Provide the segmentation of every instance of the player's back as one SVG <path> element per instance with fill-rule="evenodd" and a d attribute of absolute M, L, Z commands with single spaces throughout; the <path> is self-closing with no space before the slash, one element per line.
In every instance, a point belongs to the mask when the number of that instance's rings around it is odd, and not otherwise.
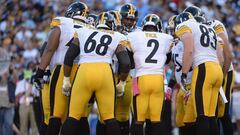
<path fill-rule="evenodd" d="M 176 33 L 178 36 L 182 34 L 184 31 L 189 30 L 193 35 L 194 48 L 193 57 L 193 67 L 194 67 L 202 63 L 209 61 L 216 62 L 218 63 L 218 60 L 216 51 L 217 43 L 217 39 L 215 31 L 210 27 L 207 25 L 199 23 L 192 19 L 189 20 L 182 23 L 177 26 L 177 31 Z"/>
<path fill-rule="evenodd" d="M 51 25 L 52 29 L 54 27 L 58 27 L 60 28 L 60 32 L 59 43 L 58 47 L 55 52 L 51 60 L 51 64 L 50 65 L 51 69 L 57 64 L 63 64 L 64 59 L 66 52 L 68 48 L 68 44 L 70 41 L 74 36 L 74 32 L 75 32 L 74 28 L 84 27 L 88 26 L 87 25 L 79 21 L 75 20 L 71 19 L 73 18 L 61 17 L 57 17 L 52 20 Z"/>
<path fill-rule="evenodd" d="M 79 64 L 84 63 L 90 63 L 103 62 L 111 64 L 113 55 L 114 54 L 117 47 L 121 41 L 125 41 L 126 39 L 126 37 L 120 33 L 109 30 L 101 30 L 97 29 L 89 28 L 84 27 L 77 30 L 77 32 L 80 44 L 80 59 Z"/>
<path fill-rule="evenodd" d="M 163 74 L 163 67 L 165 63 L 166 59 L 166 54 L 169 50 L 172 42 L 173 41 L 173 37 L 169 35 L 163 33 L 155 32 L 149 32 L 137 31 L 139 32 L 135 32 L 129 33 L 128 38 L 131 44 L 131 48 L 134 54 L 134 58 L 136 71 L 136 76 L 140 76 L 146 74 Z"/>

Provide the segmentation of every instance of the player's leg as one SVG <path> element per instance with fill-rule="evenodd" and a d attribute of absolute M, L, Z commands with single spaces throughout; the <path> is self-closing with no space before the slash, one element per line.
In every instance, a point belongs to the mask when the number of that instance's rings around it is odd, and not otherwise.
<path fill-rule="evenodd" d="M 224 134 L 227 134 L 232 135 L 233 133 L 233 128 L 231 120 L 229 113 L 229 105 L 231 102 L 231 98 L 232 88 L 234 81 L 234 73 L 233 71 L 229 71 L 226 77 L 225 78 L 224 84 L 223 87 L 226 97 L 228 101 L 228 103 L 224 104 L 221 98 L 222 97 L 219 97 L 218 108 L 218 116 L 220 121 L 221 121 L 223 129 Z"/>
<path fill-rule="evenodd" d="M 134 118 L 133 131 L 133 135 L 143 135 L 143 125 L 146 118 L 146 113 L 148 109 L 149 101 L 149 92 L 147 88 L 148 84 L 147 84 L 149 80 L 148 79 L 145 74 L 144 76 L 142 76 L 138 77 L 138 85 L 140 93 L 139 95 L 134 96 L 133 102 Z"/>
<path fill-rule="evenodd" d="M 93 89 L 94 89 L 96 85 L 92 82 L 95 82 L 93 74 L 92 75 L 93 70 L 94 69 L 90 68 L 88 64 L 82 64 L 79 68 L 77 72 L 75 80 L 73 84 L 70 98 L 69 113 L 68 117 L 62 126 L 61 135 L 74 135 L 77 133 L 79 121 L 81 117 L 83 117 L 86 112 L 86 109 L 89 101 L 93 93 Z"/>
<path fill-rule="evenodd" d="M 128 135 L 130 131 L 129 130 L 129 122 L 130 108 L 132 100 L 132 80 L 130 76 L 128 76 L 127 81 L 125 88 L 125 91 L 123 97 L 117 97 L 116 104 L 116 118 L 119 124 L 121 130 L 121 134 L 124 135 Z"/>
<path fill-rule="evenodd" d="M 152 135 L 167 134 L 165 128 L 166 130 L 166 126 L 161 119 L 163 109 L 164 99 L 164 89 L 163 76 L 161 75 L 148 75 L 148 78 L 145 78 L 148 80 L 147 83 L 149 89 L 147 90 L 152 90 L 151 95 L 150 93 L 149 106 L 150 117 L 152 128 L 151 126 L 151 131 Z"/>
<path fill-rule="evenodd" d="M 106 135 L 111 135 L 115 134 L 116 135 L 120 135 L 120 129 L 118 124 L 116 120 L 114 115 L 115 111 L 115 86 L 113 74 L 111 67 L 107 64 L 102 63 L 104 64 L 99 63 L 99 64 L 95 65 L 99 67 L 99 69 L 96 69 L 98 73 L 98 75 L 96 78 L 97 81 L 98 79 L 98 87 L 96 87 L 96 91 L 95 93 L 96 97 L 96 101 L 97 103 L 100 116 L 103 120 L 106 126 Z"/>
<path fill-rule="evenodd" d="M 210 134 L 213 135 L 218 135 L 220 134 L 218 125 L 217 120 L 216 111 L 217 113 L 217 106 L 219 94 L 219 90 L 222 84 L 223 78 L 222 70 L 219 64 L 218 63 L 208 62 L 206 64 L 206 72 L 207 74 L 206 81 L 210 83 L 208 85 L 206 82 L 206 87 L 204 84 L 204 90 L 211 90 L 211 95 L 210 100 L 211 98 L 210 102 L 204 104 L 207 104 L 209 109 L 209 114 L 206 115 L 209 117 L 210 127 Z M 214 72 L 214 75 L 211 74 Z"/>
<path fill-rule="evenodd" d="M 188 99 L 187 103 L 183 103 L 185 104 L 185 109 L 184 107 L 185 113 L 183 120 L 183 121 L 185 125 L 185 134 L 187 135 L 191 135 L 195 134 L 196 130 L 196 117 L 197 117 L 194 112 L 193 96 L 191 93 Z"/>
<path fill-rule="evenodd" d="M 61 65 L 57 65 L 54 70 L 51 77 L 50 86 L 49 84 L 50 90 L 50 115 L 49 122 L 46 135 L 55 135 L 59 134 L 60 129 L 61 125 L 61 118 L 59 117 L 53 117 L 55 105 L 55 99 L 57 96 L 56 91 L 57 87 L 58 87 L 60 86 L 56 86 L 60 83 L 60 81 L 59 77 L 64 77 L 62 76 L 64 75 L 60 76 L 61 69 Z"/>
<path fill-rule="evenodd" d="M 50 93 L 49 84 L 44 84 L 43 89 L 42 91 L 41 89 L 40 96 L 41 100 L 42 112 L 42 121 L 40 127 L 40 135 L 44 135 L 46 134 L 47 128 L 49 122 L 50 112 L 50 98 L 49 100 Z"/>
<path fill-rule="evenodd" d="M 196 135 L 209 135 L 210 131 L 210 125 L 208 117 L 204 115 L 204 106 L 203 102 L 204 100 L 207 101 L 207 99 L 210 103 L 210 101 L 206 96 L 206 99 L 203 98 L 203 86 L 205 81 L 206 73 L 206 68 L 204 63 L 202 64 L 201 64 L 197 67 L 194 68 L 193 73 L 191 85 L 192 95 L 193 95 L 194 109 L 197 114 L 196 125 Z M 211 95 L 210 91 L 206 91 L 210 93 L 208 94 Z M 205 94 L 207 94 L 206 92 Z"/>

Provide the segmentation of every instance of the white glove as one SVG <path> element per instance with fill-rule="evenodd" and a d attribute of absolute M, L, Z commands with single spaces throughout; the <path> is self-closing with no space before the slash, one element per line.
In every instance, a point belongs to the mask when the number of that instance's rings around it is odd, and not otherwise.
<path fill-rule="evenodd" d="M 120 81 L 116 86 L 116 91 L 117 97 L 122 97 L 124 94 L 125 89 L 126 81 Z"/>
<path fill-rule="evenodd" d="M 70 77 L 66 77 L 64 76 L 62 90 L 62 94 L 66 96 L 69 96 L 70 95 L 71 85 L 70 81 Z"/>

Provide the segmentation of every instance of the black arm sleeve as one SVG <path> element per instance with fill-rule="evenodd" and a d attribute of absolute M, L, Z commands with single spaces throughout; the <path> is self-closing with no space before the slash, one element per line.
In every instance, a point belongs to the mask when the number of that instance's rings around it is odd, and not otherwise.
<path fill-rule="evenodd" d="M 68 66 L 72 66 L 75 58 L 79 55 L 80 51 L 80 50 L 79 46 L 73 43 L 71 43 L 66 53 L 64 60 L 64 64 Z"/>
<path fill-rule="evenodd" d="M 41 47 L 40 50 L 40 55 L 41 57 L 43 53 L 47 45 L 47 44 L 46 40 Z"/>
<path fill-rule="evenodd" d="M 117 53 L 116 54 L 119 64 L 119 73 L 128 73 L 130 69 L 130 63 L 131 65 L 130 60 L 130 59 L 128 55 L 128 52 L 126 51 L 121 51 Z"/>
<path fill-rule="evenodd" d="M 135 65 L 133 56 L 133 52 L 132 52 L 127 49 L 128 54 L 130 59 L 130 68 L 133 69 L 135 68 Z"/>
<path fill-rule="evenodd" d="M 169 64 L 169 63 L 171 60 L 172 53 L 170 51 L 168 54 L 167 52 L 167 56 L 166 54 L 167 58 L 165 64 Z"/>

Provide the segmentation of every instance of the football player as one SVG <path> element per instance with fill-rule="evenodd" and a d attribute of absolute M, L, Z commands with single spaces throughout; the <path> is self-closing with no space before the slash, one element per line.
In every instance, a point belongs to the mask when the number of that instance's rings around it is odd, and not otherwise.
<path fill-rule="evenodd" d="M 136 121 L 133 127 L 133 135 L 143 135 L 143 125 L 146 119 L 146 115 L 149 110 L 149 115 L 151 122 L 151 135 L 165 134 L 162 132 L 164 131 L 163 126 L 160 121 L 161 121 L 161 116 L 164 99 L 164 84 L 163 73 L 165 62 L 167 58 L 166 54 L 168 53 L 173 40 L 172 36 L 160 32 L 162 28 L 162 23 L 160 19 L 157 15 L 153 14 L 148 14 L 144 19 L 142 23 L 142 27 L 143 31 L 133 32 L 128 34 L 128 38 L 131 44 L 130 49 L 134 52 L 133 56 L 135 64 L 136 74 L 137 79 L 138 83 L 137 86 L 139 89 L 139 93 L 135 96 L 133 100 L 134 116 Z"/>
<path fill-rule="evenodd" d="M 176 99 L 176 124 L 179 128 L 180 130 L 180 135 L 190 135 L 195 134 L 195 127 L 196 117 L 193 112 L 194 112 L 192 96 L 190 86 L 191 88 L 192 72 L 192 67 L 191 67 L 187 75 L 186 82 L 187 87 L 186 90 L 188 91 L 186 91 L 182 88 L 179 89 Z M 182 66 L 182 62 L 184 46 L 181 40 L 175 40 L 175 45 L 172 50 L 173 58 L 175 66 L 175 77 L 177 81 L 178 84 L 182 83 L 181 82 Z M 205 18 L 198 16 L 193 18 L 199 23 L 203 23 L 206 21 Z M 171 23 L 174 24 L 176 23 Z"/>
<path fill-rule="evenodd" d="M 222 124 L 224 134 L 234 135 L 233 134 L 233 128 L 230 115 L 229 112 L 230 107 L 229 106 L 231 102 L 232 89 L 234 81 L 235 76 L 234 78 L 233 64 L 231 63 L 232 57 L 231 45 L 228 40 L 228 35 L 225 27 L 221 22 L 217 20 L 213 20 L 213 21 L 206 23 L 209 25 L 214 28 L 218 38 L 220 38 L 223 42 L 222 46 L 223 58 L 223 66 L 222 64 L 224 74 L 225 76 L 223 82 L 224 82 L 222 86 L 228 102 L 226 103 L 223 102 L 221 97 L 219 97 L 218 106 L 218 117 L 220 121 Z M 230 68 L 228 65 L 230 61 Z M 228 71 L 226 70 L 227 68 L 228 70 Z"/>
<path fill-rule="evenodd" d="M 48 65 L 52 71 L 52 74 L 49 87 L 50 87 L 50 118 L 48 127 L 47 131 L 47 135 L 58 135 L 63 121 L 65 120 L 68 108 L 68 99 L 69 91 L 61 91 L 62 84 L 63 78 L 63 69 L 61 65 L 64 61 L 64 57 L 68 47 L 70 39 L 73 37 L 74 33 L 73 27 L 80 27 L 85 25 L 86 21 L 87 11 L 88 9 L 85 3 L 79 2 L 75 2 L 69 6 L 65 14 L 65 17 L 55 17 L 51 23 L 51 30 L 48 39 L 47 46 L 41 58 L 41 62 L 34 77 L 35 86 L 41 90 L 41 80 L 43 76 L 44 71 Z M 71 80 L 73 80 L 75 73 L 77 69 L 77 64 L 75 64 L 71 73 Z M 87 119 L 85 118 L 83 125 L 88 125 Z M 83 131 L 88 129 L 86 127 Z M 85 131 L 88 132 L 90 131 Z"/>
<path fill-rule="evenodd" d="M 136 7 L 132 4 L 128 3 L 129 4 L 125 4 L 122 6 L 121 7 L 119 11 L 121 15 L 121 23 L 123 27 L 123 31 L 121 33 L 125 34 L 125 35 L 129 33 L 140 29 L 136 26 L 138 19 L 138 12 Z"/>
<path fill-rule="evenodd" d="M 120 135 L 120 129 L 117 122 L 114 117 L 115 97 L 115 93 L 114 86 L 115 88 L 114 78 L 111 67 L 112 60 L 113 54 L 116 54 L 119 64 L 119 73 L 118 77 L 120 81 L 116 86 L 117 91 L 124 91 L 124 85 L 130 69 L 130 60 L 128 56 L 125 43 L 128 43 L 125 36 L 117 32 L 111 31 L 114 30 L 114 19 L 112 15 L 108 12 L 104 12 L 99 15 L 97 22 L 97 29 L 85 28 L 78 29 L 68 51 L 67 51 L 64 62 L 64 78 L 63 89 L 70 90 L 72 82 L 69 77 L 72 67 L 73 61 L 80 53 L 79 68 L 76 75 L 75 82 L 72 86 L 69 113 L 67 120 L 65 122 L 61 131 L 61 135 L 74 135 L 74 132 L 78 125 L 77 121 L 82 117 L 82 115 L 85 111 L 85 107 L 87 104 L 93 93 L 95 93 L 97 103 L 100 116 L 104 122 L 106 126 L 106 134 L 109 135 L 114 135 L 112 134 Z"/>
<path fill-rule="evenodd" d="M 219 64 L 216 50 L 217 46 L 217 37 L 215 31 L 210 27 L 204 24 L 198 23 L 189 12 L 184 12 L 179 14 L 176 19 L 178 23 L 176 30 L 176 35 L 182 42 L 184 46 L 182 63 L 181 86 L 185 89 L 187 89 L 187 75 L 190 69 L 193 64 L 193 72 L 191 84 L 191 89 L 192 97 L 194 105 L 194 112 L 196 112 L 197 119 L 196 120 L 196 134 L 201 135 L 205 134 L 208 135 L 217 134 L 218 128 L 216 121 L 216 110 L 218 97 L 218 93 L 222 83 L 223 73 L 220 64 Z"/>
<path fill-rule="evenodd" d="M 223 104 L 222 98 L 219 97 L 218 106 L 218 117 L 222 123 L 223 127 L 224 134 L 233 134 L 233 129 L 231 119 L 229 113 L 229 104 L 231 101 L 232 86 L 234 81 L 234 77 L 233 66 L 231 62 L 232 61 L 232 57 L 231 44 L 229 43 L 228 36 L 225 26 L 219 21 L 217 20 L 207 21 L 207 25 L 210 25 L 215 31 L 218 37 L 223 40 L 224 47 L 223 48 L 223 60 L 224 58 L 223 65 L 223 72 L 224 78 L 223 89 L 225 93 L 226 97 L 229 102 L 225 104 L 224 102 Z M 187 8 L 186 7 L 185 11 L 197 16 L 202 16 L 203 14 L 200 8 L 199 8 L 195 6 L 191 6 Z"/>

